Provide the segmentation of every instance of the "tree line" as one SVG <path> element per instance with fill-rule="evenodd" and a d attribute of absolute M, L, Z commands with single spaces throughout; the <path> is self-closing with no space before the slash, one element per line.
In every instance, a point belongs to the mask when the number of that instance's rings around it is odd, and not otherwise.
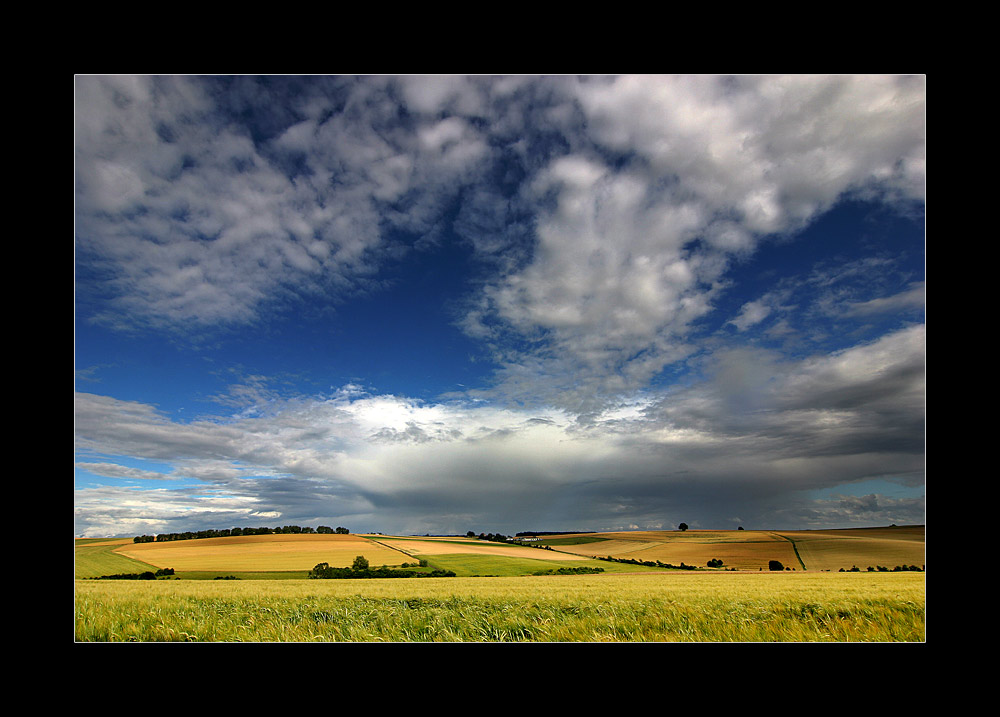
<path fill-rule="evenodd" d="M 105 575 L 90 579 L 103 580 L 154 580 L 158 577 L 164 577 L 174 575 L 174 568 L 159 569 L 154 572 L 148 571 L 141 573 L 126 573 L 109 575 Z"/>
<path fill-rule="evenodd" d="M 891 568 L 879 565 L 877 566 L 867 566 L 867 572 L 897 572 L 906 571 L 923 572 L 923 568 L 915 565 L 898 565 L 890 569 Z M 838 572 L 862 572 L 856 565 L 850 569 L 840 568 Z"/>
<path fill-rule="evenodd" d="M 597 556 L 593 556 L 598 560 L 650 567 L 664 568 L 669 569 L 694 570 L 699 569 L 695 566 L 687 565 L 682 561 L 679 566 L 668 563 L 664 563 L 659 560 L 653 561 L 643 561 L 632 558 L 617 558 L 610 556 L 603 557 Z"/>
<path fill-rule="evenodd" d="M 327 526 L 320 526 L 315 529 L 309 526 L 288 525 L 274 528 L 266 527 L 237 527 L 225 529 L 215 529 L 135 536 L 133 543 L 163 542 L 170 541 L 237 536 L 245 536 L 275 534 L 349 534 L 350 532 L 347 528 L 341 527 L 331 528 Z"/>
<path fill-rule="evenodd" d="M 469 530 L 466 535 L 467 537 L 494 542 L 508 542 L 509 536 L 499 533 L 479 533 L 478 536 L 473 531 Z"/>
<path fill-rule="evenodd" d="M 456 572 L 438 569 L 427 572 L 421 572 L 402 569 L 393 569 L 384 565 L 377 568 L 371 568 L 367 559 L 362 556 L 357 556 L 350 568 L 331 567 L 327 562 L 318 563 L 309 573 L 309 579 L 349 579 L 382 578 L 442 577 L 456 577 Z M 427 567 L 427 560 L 419 560 L 419 567 Z M 403 568 L 410 567 L 408 563 L 404 563 Z"/>

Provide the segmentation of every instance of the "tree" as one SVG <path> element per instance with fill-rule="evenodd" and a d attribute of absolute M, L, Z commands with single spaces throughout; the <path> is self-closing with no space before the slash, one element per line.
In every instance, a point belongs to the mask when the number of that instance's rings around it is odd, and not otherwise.
<path fill-rule="evenodd" d="M 358 555 L 354 560 L 352 567 L 353 570 L 369 570 L 369 562 L 364 556 Z"/>
<path fill-rule="evenodd" d="M 774 571 L 782 571 L 784 568 L 783 564 L 777 560 L 769 560 L 769 570 Z"/>
<path fill-rule="evenodd" d="M 678 526 L 681 531 L 685 531 L 687 530 L 689 526 L 685 523 L 682 523 Z"/>

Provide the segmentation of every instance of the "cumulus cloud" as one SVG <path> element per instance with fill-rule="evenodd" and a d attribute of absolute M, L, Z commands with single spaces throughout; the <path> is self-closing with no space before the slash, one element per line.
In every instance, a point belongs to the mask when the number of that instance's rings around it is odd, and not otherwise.
<path fill-rule="evenodd" d="M 588 134 L 572 143 L 573 150 L 538 168 L 520 196 L 535 205 L 537 245 L 529 262 L 489 286 L 470 322 L 478 336 L 489 334 L 481 317 L 492 315 L 524 336 L 541 338 L 534 350 L 506 366 L 503 377 L 516 386 L 524 374 L 546 369 L 546 380 L 569 371 L 600 392 L 642 385 L 666 365 L 688 355 L 684 343 L 694 322 L 709 312 L 732 260 L 747 254 L 763 236 L 795 231 L 850 192 L 870 192 L 874 186 L 893 198 L 921 199 L 924 138 L 922 79 L 901 77 L 639 77 L 584 79 L 559 88 L 583 112 Z M 765 306 L 752 303 L 735 324 L 744 328 L 764 317 Z"/>
<path fill-rule="evenodd" d="M 218 103 L 215 79 L 171 77 L 81 77 L 77 79 L 77 249 L 109 276 L 104 288 L 111 294 L 95 318 L 109 325 L 173 327 L 242 325 L 258 320 L 269 305 L 303 293 L 348 291 L 360 285 L 395 248 L 388 234 L 392 229 L 428 234 L 457 186 L 489 155 L 489 147 L 465 118 L 428 119 L 413 129 L 395 123 L 396 105 L 380 82 L 323 84 L 328 93 L 295 97 L 290 115 L 279 121 L 293 123 L 276 132 L 274 116 L 254 116 L 247 125 L 234 126 Z M 261 115 L 287 98 L 267 96 L 251 106 Z"/>
<path fill-rule="evenodd" d="M 308 292 L 333 295 L 361 285 L 399 248 L 397 230 L 432 242 L 451 203 L 462 197 L 454 226 L 486 260 L 495 261 L 504 272 L 487 286 L 461 324 L 478 339 L 506 330 L 537 342 L 534 350 L 504 365 L 513 382 L 527 362 L 557 374 L 570 368 L 593 383 L 638 385 L 687 352 L 681 344 L 692 323 L 709 312 L 731 258 L 751 251 L 762 235 L 794 231 L 848 192 L 879 191 L 891 197 L 922 197 L 924 136 L 923 78 L 867 76 L 713 77 L 640 76 L 605 78 L 468 78 L 464 77 L 332 78 L 285 95 L 242 78 L 224 96 L 214 79 L 173 77 L 80 77 L 77 90 L 78 246 L 108 272 L 110 298 L 96 317 L 111 324 L 228 325 L 255 322 L 268 307 Z M 222 98 L 253 119 L 240 128 L 222 119 Z"/>

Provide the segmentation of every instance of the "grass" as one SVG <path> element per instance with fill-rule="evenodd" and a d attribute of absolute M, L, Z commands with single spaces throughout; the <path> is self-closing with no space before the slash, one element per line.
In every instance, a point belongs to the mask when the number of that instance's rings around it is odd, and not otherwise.
<path fill-rule="evenodd" d="M 75 549 L 75 577 L 79 579 L 126 573 L 140 573 L 148 571 L 156 571 L 156 566 L 126 557 L 112 551 L 119 545 L 105 541 L 87 541 L 92 544 L 77 542 Z"/>
<path fill-rule="evenodd" d="M 177 581 L 133 582 L 81 581 L 76 582 L 76 641 L 128 641 L 277 642 L 916 642 L 924 641 L 925 576 L 912 573 L 732 573 L 728 574 L 650 573 L 642 574 L 393 580 Z"/>

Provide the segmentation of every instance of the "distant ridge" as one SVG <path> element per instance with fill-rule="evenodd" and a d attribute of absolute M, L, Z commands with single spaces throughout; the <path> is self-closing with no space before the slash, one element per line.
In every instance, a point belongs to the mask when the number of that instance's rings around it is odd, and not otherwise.
<path fill-rule="evenodd" d="M 527 531 L 523 532 L 519 532 L 515 534 L 517 537 L 528 536 L 555 535 L 578 534 L 591 533 L 595 533 L 599 531 Z"/>

